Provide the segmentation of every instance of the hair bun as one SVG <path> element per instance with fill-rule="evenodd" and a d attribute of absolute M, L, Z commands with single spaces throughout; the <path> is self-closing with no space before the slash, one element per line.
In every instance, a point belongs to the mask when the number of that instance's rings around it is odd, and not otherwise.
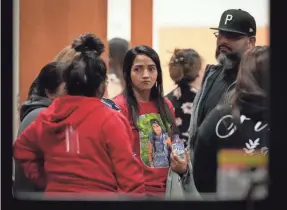
<path fill-rule="evenodd" d="M 186 59 L 186 58 L 182 56 L 183 57 L 178 57 L 174 56 L 174 58 L 169 62 L 172 64 L 184 64 L 184 63 Z"/>
<path fill-rule="evenodd" d="M 104 52 L 104 45 L 100 38 L 95 36 L 94 34 L 89 33 L 82 36 L 81 37 L 81 43 L 75 47 L 73 48 L 78 52 L 79 52 L 83 53 L 91 51 L 95 53 L 99 56 Z"/>

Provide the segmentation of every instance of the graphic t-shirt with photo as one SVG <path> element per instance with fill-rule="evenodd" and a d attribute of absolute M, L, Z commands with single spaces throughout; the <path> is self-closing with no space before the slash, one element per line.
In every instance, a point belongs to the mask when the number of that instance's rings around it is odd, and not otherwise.
<path fill-rule="evenodd" d="M 120 108 L 121 112 L 129 121 L 132 128 L 133 133 L 134 137 L 131 141 L 134 152 L 135 157 L 141 161 L 143 166 L 146 190 L 146 194 L 157 196 L 164 196 L 169 166 L 169 157 L 170 145 L 169 141 L 170 137 L 166 131 L 164 124 L 159 114 L 159 111 L 156 106 L 154 102 L 139 102 L 139 118 L 137 122 L 137 128 L 134 124 L 131 116 L 128 110 L 128 107 L 124 95 L 119 95 L 113 100 Z M 170 101 L 166 99 L 166 102 L 172 112 L 174 111 L 173 107 Z"/>
<path fill-rule="evenodd" d="M 159 114 L 152 113 L 148 114 L 140 115 L 138 122 L 138 127 L 140 131 L 140 155 L 141 159 L 146 166 L 154 168 L 158 168 L 169 167 L 169 157 L 171 146 L 171 140 L 169 136 L 161 119 Z"/>

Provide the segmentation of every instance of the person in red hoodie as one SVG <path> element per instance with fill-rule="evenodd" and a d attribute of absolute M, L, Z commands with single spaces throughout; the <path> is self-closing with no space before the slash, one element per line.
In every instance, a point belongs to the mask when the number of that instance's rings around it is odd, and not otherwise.
<path fill-rule="evenodd" d="M 45 192 L 49 194 L 58 193 L 92 193 L 104 195 L 106 193 L 109 195 L 119 192 L 126 193 L 133 195 L 143 195 L 145 192 L 143 172 L 142 168 L 139 162 L 134 156 L 131 143 L 133 137 L 131 128 L 127 119 L 117 111 L 106 106 L 101 100 L 104 94 L 106 88 L 107 70 L 105 63 L 99 56 L 104 51 L 104 46 L 100 39 L 90 34 L 81 37 L 82 42 L 75 46 L 75 50 L 79 52 L 65 67 L 63 77 L 66 84 L 67 95 L 56 99 L 53 102 L 47 109 L 40 113 L 38 117 L 17 139 L 13 147 L 15 160 L 21 164 L 27 177 L 36 184 L 45 188 Z M 37 160 L 44 158 L 44 167 Z"/>
<path fill-rule="evenodd" d="M 187 161 L 171 155 L 171 144 L 176 133 L 176 129 L 174 117 L 174 109 L 171 103 L 168 99 L 164 99 L 163 94 L 162 75 L 162 71 L 158 54 L 151 48 L 147 46 L 141 45 L 129 50 L 125 55 L 123 67 L 124 78 L 126 86 L 122 94 L 113 99 L 116 104 L 120 107 L 122 113 L 130 122 L 132 126 L 134 138 L 132 143 L 135 156 L 141 161 L 144 172 L 146 192 L 149 198 L 163 197 L 166 189 L 166 184 L 169 167 L 173 165 L 173 170 L 179 174 L 185 174 L 187 169 Z"/>

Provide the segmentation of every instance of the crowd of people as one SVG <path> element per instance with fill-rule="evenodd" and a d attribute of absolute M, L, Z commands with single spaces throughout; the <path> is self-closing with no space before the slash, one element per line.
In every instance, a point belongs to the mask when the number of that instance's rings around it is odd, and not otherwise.
<path fill-rule="evenodd" d="M 160 198 L 186 197 L 217 192 L 217 154 L 222 149 L 237 149 L 242 151 L 242 156 L 251 155 L 268 155 L 269 111 L 269 46 L 256 46 L 256 23 L 254 17 L 247 12 L 239 9 L 230 9 L 223 12 L 218 27 L 212 29 L 217 39 L 215 56 L 219 64 L 204 66 L 199 52 L 191 48 L 175 49 L 169 61 L 169 73 L 176 86 L 174 90 L 164 96 L 163 89 L 163 76 L 159 54 L 151 47 L 143 45 L 131 47 L 125 39 L 115 38 L 108 42 L 109 54 L 108 68 L 101 55 L 106 48 L 100 38 L 90 33 L 78 36 L 71 44 L 63 48 L 50 63 L 45 65 L 31 85 L 27 99 L 22 105 L 20 111 L 20 125 L 18 136 L 13 145 L 13 156 L 15 163 L 15 170 L 13 190 L 14 194 L 26 192 L 65 193 L 84 193 L 109 196 L 121 194 L 151 199 Z"/>

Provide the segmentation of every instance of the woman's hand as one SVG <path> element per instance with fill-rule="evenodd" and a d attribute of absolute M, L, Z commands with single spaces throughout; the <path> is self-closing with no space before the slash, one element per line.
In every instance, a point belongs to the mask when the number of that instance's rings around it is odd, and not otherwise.
<path fill-rule="evenodd" d="M 185 156 L 184 159 L 182 159 L 174 153 L 176 152 L 174 151 L 172 151 L 170 156 L 171 164 L 170 166 L 172 170 L 180 175 L 184 175 L 186 172 L 188 168 L 189 157 L 188 156 L 188 152 L 185 152 Z"/>

